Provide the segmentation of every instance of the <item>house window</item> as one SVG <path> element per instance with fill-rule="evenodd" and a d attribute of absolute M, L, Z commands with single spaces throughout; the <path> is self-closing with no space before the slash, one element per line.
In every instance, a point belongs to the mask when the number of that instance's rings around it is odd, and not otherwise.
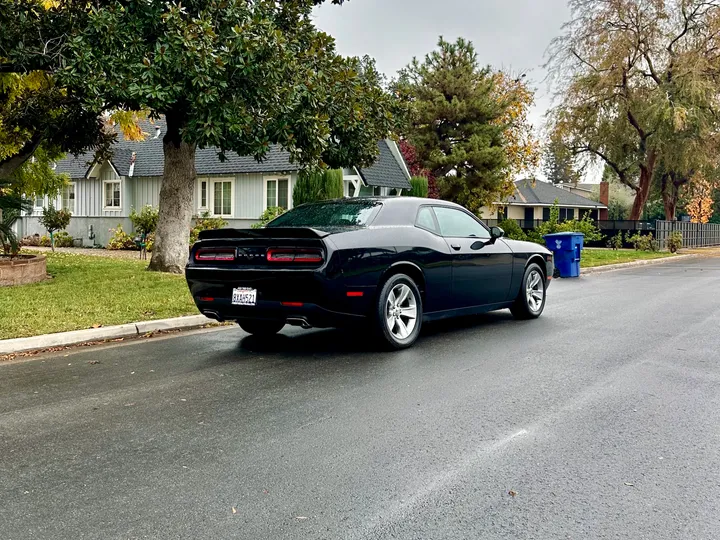
<path fill-rule="evenodd" d="M 34 200 L 34 207 L 37 209 L 41 209 L 44 207 L 45 203 L 45 197 L 43 196 L 36 196 Z"/>
<path fill-rule="evenodd" d="M 373 195 L 376 196 L 382 196 L 382 187 L 380 186 L 375 186 L 373 189 Z"/>
<path fill-rule="evenodd" d="M 200 182 L 200 203 L 199 207 L 205 209 L 208 207 L 207 200 L 208 192 L 207 194 L 208 185 L 207 181 L 204 180 Z"/>
<path fill-rule="evenodd" d="M 498 207 L 497 214 L 497 220 L 499 221 L 503 221 L 507 219 L 507 212 L 506 208 L 500 207 Z"/>
<path fill-rule="evenodd" d="M 110 209 L 119 210 L 121 207 L 121 182 L 117 181 L 108 181 L 104 183 L 105 209 Z"/>
<path fill-rule="evenodd" d="M 562 221 L 573 220 L 574 218 L 574 209 L 570 208 L 560 208 L 559 211 L 559 220 Z"/>
<path fill-rule="evenodd" d="M 285 209 L 289 209 L 290 191 L 290 180 L 287 178 L 274 178 L 265 180 L 265 208 L 278 207 Z"/>
<path fill-rule="evenodd" d="M 75 183 L 70 183 L 62 188 L 60 192 L 61 206 L 62 209 L 74 213 L 76 212 L 76 201 L 75 190 L 76 186 Z"/>
<path fill-rule="evenodd" d="M 217 216 L 232 216 L 232 189 L 233 181 L 217 181 L 213 182 L 213 214 Z"/>
<path fill-rule="evenodd" d="M 543 221 L 549 221 L 550 219 L 551 209 L 547 207 L 546 207 L 544 208 L 543 209 Z"/>

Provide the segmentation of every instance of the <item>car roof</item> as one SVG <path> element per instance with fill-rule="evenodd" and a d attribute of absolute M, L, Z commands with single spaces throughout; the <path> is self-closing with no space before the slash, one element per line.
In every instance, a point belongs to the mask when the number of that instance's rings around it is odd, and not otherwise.
<path fill-rule="evenodd" d="M 405 226 L 414 226 L 418 210 L 421 206 L 428 205 L 449 207 L 468 212 L 465 208 L 458 204 L 443 200 L 417 197 L 392 196 L 388 197 L 373 196 L 356 197 L 337 199 L 307 203 L 301 206 L 337 204 L 358 204 L 370 202 L 381 203 L 383 208 L 368 227 Z"/>

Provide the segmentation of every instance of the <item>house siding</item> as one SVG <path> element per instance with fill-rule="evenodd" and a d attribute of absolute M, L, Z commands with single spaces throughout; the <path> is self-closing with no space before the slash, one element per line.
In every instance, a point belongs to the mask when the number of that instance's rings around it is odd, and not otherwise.
<path fill-rule="evenodd" d="M 263 212 L 264 188 L 263 174 L 246 174 L 236 176 L 235 189 L 235 218 L 249 220 L 257 220 Z"/>
<path fill-rule="evenodd" d="M 150 205 L 157 208 L 159 204 L 159 198 L 161 177 L 140 177 L 131 179 L 129 183 L 133 185 L 134 196 L 133 199 L 133 207 L 139 211 L 143 206 Z M 196 193 L 193 197 L 197 197 Z"/>

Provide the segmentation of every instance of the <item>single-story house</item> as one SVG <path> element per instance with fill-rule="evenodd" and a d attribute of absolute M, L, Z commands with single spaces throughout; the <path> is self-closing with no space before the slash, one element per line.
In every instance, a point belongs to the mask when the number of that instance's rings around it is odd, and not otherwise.
<path fill-rule="evenodd" d="M 603 219 L 603 211 L 607 211 L 607 205 L 592 200 L 547 182 L 527 180 L 517 180 L 515 184 L 515 193 L 505 201 L 499 202 L 491 208 L 485 207 L 481 209 L 482 217 L 491 221 L 509 219 L 523 220 L 525 228 L 533 228 L 533 222 L 549 220 L 551 207 L 557 202 L 561 220 L 581 219 L 585 214 L 589 214 L 593 220 Z"/>
<path fill-rule="evenodd" d="M 106 245 L 110 237 L 110 229 L 121 225 L 126 232 L 133 231 L 129 216 L 133 208 L 139 210 L 146 205 L 158 206 L 164 163 L 162 139 L 165 123 L 161 118 L 153 124 L 147 123 L 142 127 L 150 134 L 144 141 L 128 141 L 122 138 L 114 145 L 112 158 L 107 161 L 93 162 L 93 155 L 70 156 L 56 163 L 56 172 L 68 174 L 70 183 L 53 202 L 57 208 L 67 208 L 73 216 L 67 230 L 73 238 L 82 239 L 84 245 Z M 293 190 L 298 178 L 299 166 L 290 162 L 290 154 L 278 146 L 272 146 L 264 161 L 258 162 L 252 157 L 227 152 L 225 161 L 221 162 L 216 148 L 198 149 L 196 155 L 197 184 L 194 193 L 194 211 L 198 216 L 205 213 L 226 219 L 230 227 L 246 228 L 254 224 L 267 208 L 277 206 L 289 209 L 293 206 Z M 371 167 L 355 167 L 343 170 L 345 196 L 351 197 L 363 195 L 394 196 L 411 187 L 409 171 L 396 143 L 391 140 L 380 140 L 378 159 Z M 17 226 L 19 235 L 46 234 L 38 219 L 49 202 L 47 197 L 36 198 L 33 211 L 19 220 Z"/>

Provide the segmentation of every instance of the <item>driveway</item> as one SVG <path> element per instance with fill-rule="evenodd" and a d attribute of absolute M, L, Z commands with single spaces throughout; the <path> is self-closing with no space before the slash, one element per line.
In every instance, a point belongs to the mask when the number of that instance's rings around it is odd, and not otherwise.
<path fill-rule="evenodd" d="M 720 538 L 720 258 L 683 261 L 552 283 L 546 313 L 539 321 L 515 322 L 507 312 L 429 326 L 415 348 L 395 354 L 373 351 L 364 336 L 338 332 L 289 330 L 266 344 L 232 328 L 78 351 L 0 366 L 0 539 L 385 539 L 565 539 L 626 538 L 649 539 Z"/>

